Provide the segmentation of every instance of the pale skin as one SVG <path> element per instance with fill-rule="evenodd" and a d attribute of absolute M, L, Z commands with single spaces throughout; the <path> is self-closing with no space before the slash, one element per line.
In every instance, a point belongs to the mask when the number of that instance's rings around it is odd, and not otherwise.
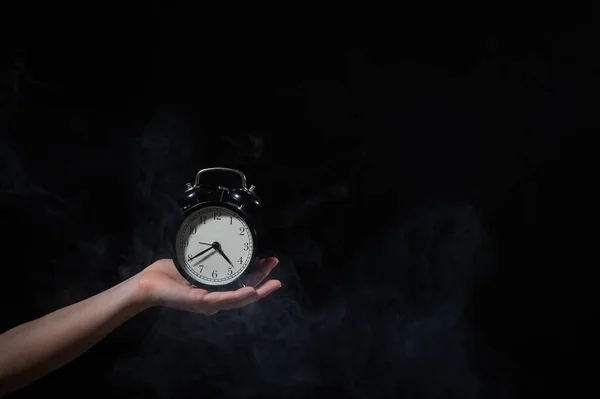
<path fill-rule="evenodd" d="M 138 313 L 152 307 L 163 306 L 211 316 L 221 310 L 240 308 L 267 296 L 281 287 L 281 281 L 271 279 L 262 283 L 277 264 L 278 258 L 259 259 L 259 266 L 256 272 L 250 277 L 246 286 L 235 291 L 221 292 L 209 292 L 203 289 L 191 287 L 178 272 L 171 259 L 158 260 L 134 276 L 103 292 L 75 304 L 62 308 L 40 318 L 20 325 L 0 335 L 0 397 L 27 385 L 71 361 L 83 353 L 120 325 Z"/>

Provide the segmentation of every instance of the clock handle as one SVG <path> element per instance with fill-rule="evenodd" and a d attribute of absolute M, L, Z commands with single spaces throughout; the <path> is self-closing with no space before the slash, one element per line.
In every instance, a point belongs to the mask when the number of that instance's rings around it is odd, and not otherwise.
<path fill-rule="evenodd" d="M 214 171 L 219 171 L 230 172 L 238 174 L 241 178 L 242 183 L 242 187 L 244 190 L 248 190 L 246 186 L 246 177 L 241 171 L 234 169 L 222 167 L 212 167 L 210 168 L 203 169 L 197 172 L 194 186 L 192 187 L 197 187 L 199 184 L 200 177 L 202 173 L 204 173 Z"/>

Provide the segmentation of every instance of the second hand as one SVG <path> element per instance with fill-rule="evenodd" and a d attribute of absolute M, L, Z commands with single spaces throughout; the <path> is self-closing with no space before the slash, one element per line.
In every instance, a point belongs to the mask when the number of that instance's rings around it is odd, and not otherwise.
<path fill-rule="evenodd" d="M 188 262 L 209 251 L 212 249 L 216 249 L 215 248 L 212 244 L 211 247 L 207 249 L 202 251 L 196 255 L 190 258 L 188 258 Z"/>

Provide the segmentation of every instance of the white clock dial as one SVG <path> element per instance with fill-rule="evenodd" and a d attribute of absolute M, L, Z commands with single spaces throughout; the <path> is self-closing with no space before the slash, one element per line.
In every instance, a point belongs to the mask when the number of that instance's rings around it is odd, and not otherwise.
<path fill-rule="evenodd" d="M 216 286 L 228 284 L 240 277 L 253 258 L 254 248 L 253 237 L 249 227 L 239 214 L 220 206 L 210 206 L 198 210 L 192 213 L 185 219 L 180 228 L 176 240 L 176 254 L 180 265 L 186 269 L 191 277 L 203 284 Z"/>

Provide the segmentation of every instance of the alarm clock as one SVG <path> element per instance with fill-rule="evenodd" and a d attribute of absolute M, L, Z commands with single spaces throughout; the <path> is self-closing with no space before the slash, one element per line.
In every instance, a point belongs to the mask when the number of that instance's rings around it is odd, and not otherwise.
<path fill-rule="evenodd" d="M 257 237 L 254 220 L 261 207 L 262 201 L 256 194 L 254 184 L 247 188 L 245 175 L 239 170 L 222 167 L 213 167 L 198 171 L 193 185 L 189 182 L 180 203 L 181 217 L 180 225 L 176 233 L 173 260 L 179 272 L 192 286 L 213 291 L 234 290 L 245 286 L 245 277 L 249 275 L 255 267 L 255 257 L 257 245 Z M 224 172 L 237 174 L 239 178 L 239 185 L 227 186 L 215 184 L 201 183 L 201 178 L 212 172 Z"/>

